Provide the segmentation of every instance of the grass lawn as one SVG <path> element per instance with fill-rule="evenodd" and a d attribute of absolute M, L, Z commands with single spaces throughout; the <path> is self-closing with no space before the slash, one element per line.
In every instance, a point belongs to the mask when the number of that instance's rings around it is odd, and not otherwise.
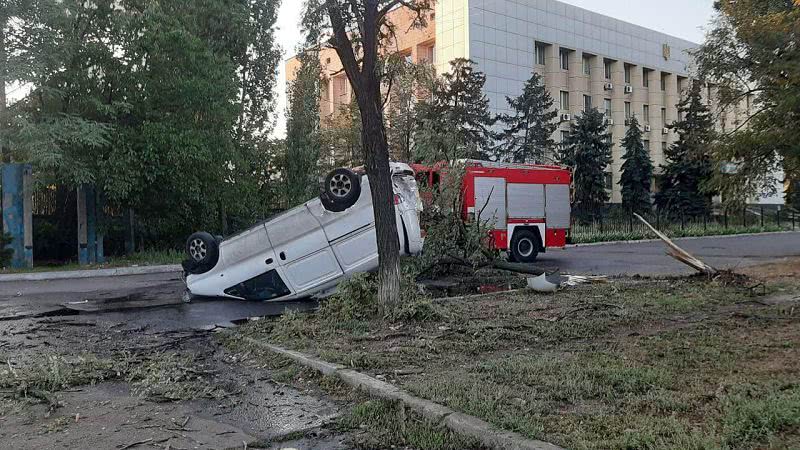
<path fill-rule="evenodd" d="M 775 276 L 765 281 L 766 296 L 755 296 L 745 287 L 728 287 L 698 279 L 645 280 L 618 279 L 609 284 L 574 287 L 553 295 L 522 292 L 434 302 L 429 320 L 390 324 L 356 318 L 333 323 L 319 316 L 291 314 L 277 321 L 259 321 L 244 326 L 236 332 L 278 343 L 385 378 L 418 395 L 484 419 L 498 427 L 574 449 L 693 449 L 800 448 L 800 310 L 796 310 L 800 293 L 800 263 L 771 269 Z"/>

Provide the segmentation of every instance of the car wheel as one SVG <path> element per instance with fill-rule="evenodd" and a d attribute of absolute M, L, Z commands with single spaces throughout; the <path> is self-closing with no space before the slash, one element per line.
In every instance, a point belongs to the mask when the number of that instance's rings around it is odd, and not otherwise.
<path fill-rule="evenodd" d="M 510 253 L 514 261 L 522 263 L 531 263 L 535 261 L 538 255 L 539 250 L 541 246 L 540 239 L 537 233 L 527 229 L 525 230 L 519 230 L 514 233 L 511 243 Z"/>
<path fill-rule="evenodd" d="M 348 169 L 344 168 L 339 168 L 330 172 L 325 179 L 323 188 L 323 192 L 320 198 L 325 209 L 334 212 L 341 212 L 352 206 L 356 203 L 360 196 L 361 191 L 360 176 Z"/>
<path fill-rule="evenodd" d="M 204 232 L 196 232 L 187 239 L 186 246 L 186 251 L 189 258 L 184 267 L 189 273 L 198 274 L 206 272 L 216 265 L 219 255 L 218 241 L 215 237 L 208 233 Z"/>

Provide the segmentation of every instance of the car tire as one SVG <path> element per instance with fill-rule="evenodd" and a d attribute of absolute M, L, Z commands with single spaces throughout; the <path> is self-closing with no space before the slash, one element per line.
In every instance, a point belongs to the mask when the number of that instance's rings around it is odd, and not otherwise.
<path fill-rule="evenodd" d="M 361 183 L 360 176 L 348 169 L 344 168 L 339 168 L 332 171 L 326 176 L 323 187 L 323 191 L 319 198 L 326 210 L 334 212 L 341 212 L 354 205 L 359 199 L 361 192 Z"/>
<path fill-rule="evenodd" d="M 539 250 L 541 247 L 541 239 L 537 233 L 528 229 L 518 230 L 515 232 L 511 241 L 510 256 L 515 262 L 524 263 L 531 263 L 535 261 L 538 255 Z"/>
<path fill-rule="evenodd" d="M 219 256 L 218 240 L 210 234 L 205 232 L 197 232 L 190 235 L 186 242 L 186 251 L 188 258 L 183 265 L 185 270 L 192 274 L 200 274 L 211 270 L 217 263 Z"/>

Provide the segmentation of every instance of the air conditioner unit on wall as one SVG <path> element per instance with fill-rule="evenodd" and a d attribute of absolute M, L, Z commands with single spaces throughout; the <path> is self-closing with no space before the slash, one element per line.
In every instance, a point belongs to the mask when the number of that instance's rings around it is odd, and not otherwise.
<path fill-rule="evenodd" d="M 647 132 L 651 132 L 652 130 L 650 125 L 644 125 L 644 131 Z"/>
<path fill-rule="evenodd" d="M 633 92 L 633 87 L 629 85 L 626 85 L 624 89 L 625 94 L 632 94 Z"/>
<path fill-rule="evenodd" d="M 571 114 L 567 113 L 561 115 L 561 122 L 568 122 L 572 120 L 572 118 Z"/>
<path fill-rule="evenodd" d="M 606 121 L 606 125 L 611 126 L 615 125 L 614 124 L 614 120 L 612 118 L 608 117 L 607 116 L 605 123 Z"/>
<path fill-rule="evenodd" d="M 626 118 L 624 122 L 625 127 L 626 126 L 630 126 L 632 122 L 631 118 Z"/>
<path fill-rule="evenodd" d="M 669 134 L 669 128 L 665 127 L 662 130 L 662 134 L 666 135 Z"/>
<path fill-rule="evenodd" d="M 613 83 L 606 83 L 604 87 L 604 89 L 610 91 L 614 89 Z"/>

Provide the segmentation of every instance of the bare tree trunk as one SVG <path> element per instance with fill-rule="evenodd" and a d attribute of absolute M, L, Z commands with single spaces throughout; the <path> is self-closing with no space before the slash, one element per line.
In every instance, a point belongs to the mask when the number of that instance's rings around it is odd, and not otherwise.
<path fill-rule="evenodd" d="M 389 166 L 389 152 L 381 112 L 368 94 L 360 107 L 362 119 L 362 131 L 361 136 L 367 174 L 369 178 L 374 213 L 379 261 L 379 298 L 384 313 L 392 313 L 400 301 L 399 242 L 397 231 L 396 216 L 393 200 L 394 195 Z M 378 90 L 377 81 L 374 86 L 364 86 L 368 90 Z"/>
<path fill-rule="evenodd" d="M 367 174 L 370 182 L 374 213 L 379 261 L 379 299 L 383 312 L 391 314 L 400 301 L 399 243 L 393 202 L 394 194 L 391 182 L 388 145 L 383 120 L 379 70 L 377 66 L 380 28 L 389 9 L 378 11 L 379 0 L 363 0 L 363 10 L 358 25 L 362 33 L 360 47 L 363 57 L 358 61 L 342 12 L 345 8 L 337 0 L 327 0 L 325 4 L 331 23 L 333 34 L 331 39 L 354 91 L 361 117 L 361 138 Z"/>

